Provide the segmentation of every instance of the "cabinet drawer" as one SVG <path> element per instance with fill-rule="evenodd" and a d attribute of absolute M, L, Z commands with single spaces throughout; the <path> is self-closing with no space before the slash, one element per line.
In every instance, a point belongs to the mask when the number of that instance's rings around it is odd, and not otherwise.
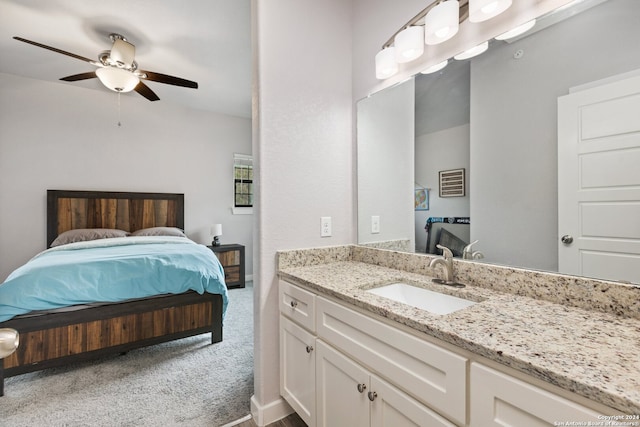
<path fill-rule="evenodd" d="M 279 306 L 280 312 L 293 320 L 310 331 L 315 332 L 315 295 L 285 281 L 280 280 L 279 285 Z"/>
<path fill-rule="evenodd" d="M 240 264 L 240 258 L 241 258 L 239 250 L 231 250 L 215 253 L 223 266 L 231 266 L 236 265 L 236 266 Z"/>
<path fill-rule="evenodd" d="M 318 336 L 340 349 L 376 372 L 423 403 L 459 424 L 466 424 L 466 385 L 467 359 L 384 323 L 317 296 L 316 300 Z"/>
<path fill-rule="evenodd" d="M 501 426 L 512 426 L 545 427 L 557 423 L 570 421 L 578 423 L 577 425 L 587 425 L 588 421 L 603 422 L 597 418 L 599 414 L 590 409 L 532 385 L 477 363 L 472 363 L 470 377 L 471 389 L 470 404 L 471 426 L 478 427 Z"/>
<path fill-rule="evenodd" d="M 236 283 L 240 281 L 240 269 L 239 265 L 234 267 L 224 267 L 225 282 L 228 283 Z"/>

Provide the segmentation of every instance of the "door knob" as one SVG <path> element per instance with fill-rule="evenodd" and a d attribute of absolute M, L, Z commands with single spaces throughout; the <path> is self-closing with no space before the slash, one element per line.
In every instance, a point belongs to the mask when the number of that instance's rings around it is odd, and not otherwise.
<path fill-rule="evenodd" d="M 573 241 L 573 237 L 570 235 L 565 235 L 561 237 L 561 242 L 566 245 L 568 245 L 572 243 Z"/>
<path fill-rule="evenodd" d="M 361 393 L 363 393 L 366 389 L 366 384 L 361 383 L 357 385 L 357 390 Z"/>
<path fill-rule="evenodd" d="M 370 392 L 372 391 L 368 392 L 368 396 L 369 400 L 373 402 L 377 397 L 377 393 L 375 392 Z"/>
<path fill-rule="evenodd" d="M 295 300 L 291 300 L 290 304 L 292 308 L 296 308 L 298 304 L 299 303 Z"/>
<path fill-rule="evenodd" d="M 307 345 L 306 347 L 306 351 L 307 353 L 311 353 L 314 349 L 313 346 Z"/>

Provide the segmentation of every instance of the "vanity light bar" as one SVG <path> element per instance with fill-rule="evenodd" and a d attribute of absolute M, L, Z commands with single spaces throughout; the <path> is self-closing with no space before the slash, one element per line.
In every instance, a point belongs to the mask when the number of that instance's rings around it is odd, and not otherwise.
<path fill-rule="evenodd" d="M 459 24 L 468 18 L 470 22 L 480 22 L 494 17 L 503 12 L 512 5 L 512 0 L 439 0 L 432 3 L 416 15 L 399 30 L 382 46 L 382 50 L 376 55 L 376 77 L 381 80 L 393 76 L 399 69 L 398 64 L 412 61 L 422 55 L 424 51 L 424 44 L 431 45 L 441 43 L 451 38 L 458 32 Z M 441 63 L 427 69 L 422 73 L 435 72 L 444 67 L 437 69 L 431 69 L 441 65 Z M 474 51 L 476 55 L 484 51 L 476 47 Z M 390 50 L 395 48 L 393 58 L 390 54 Z M 454 58 L 459 59 L 460 55 L 469 54 L 464 52 Z M 424 41 L 420 40 L 423 34 Z M 390 63 L 395 61 L 395 65 Z"/>
<path fill-rule="evenodd" d="M 424 20 L 428 12 L 435 7 L 443 1 L 435 1 L 420 12 L 410 20 L 395 33 L 391 37 L 382 47 L 383 48 L 393 45 L 396 35 L 400 32 L 406 28 L 410 26 L 423 25 L 425 24 Z M 469 0 L 459 0 L 459 4 L 460 14 L 459 23 L 461 23 L 468 18 L 468 6 Z"/>

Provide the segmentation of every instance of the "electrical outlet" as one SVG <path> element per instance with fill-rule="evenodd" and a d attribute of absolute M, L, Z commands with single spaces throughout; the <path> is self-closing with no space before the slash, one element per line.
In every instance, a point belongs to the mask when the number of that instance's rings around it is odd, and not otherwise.
<path fill-rule="evenodd" d="M 332 234 L 332 230 L 331 217 L 321 217 L 321 237 L 330 237 Z"/>
<path fill-rule="evenodd" d="M 372 216 L 371 219 L 371 232 L 372 234 L 376 234 L 380 233 L 380 216 Z"/>

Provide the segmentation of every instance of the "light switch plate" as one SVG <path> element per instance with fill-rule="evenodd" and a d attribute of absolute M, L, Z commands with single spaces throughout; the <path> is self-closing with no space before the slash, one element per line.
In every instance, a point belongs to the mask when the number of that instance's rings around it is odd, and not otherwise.
<path fill-rule="evenodd" d="M 372 216 L 371 219 L 371 232 L 372 234 L 376 234 L 380 233 L 380 216 Z"/>

